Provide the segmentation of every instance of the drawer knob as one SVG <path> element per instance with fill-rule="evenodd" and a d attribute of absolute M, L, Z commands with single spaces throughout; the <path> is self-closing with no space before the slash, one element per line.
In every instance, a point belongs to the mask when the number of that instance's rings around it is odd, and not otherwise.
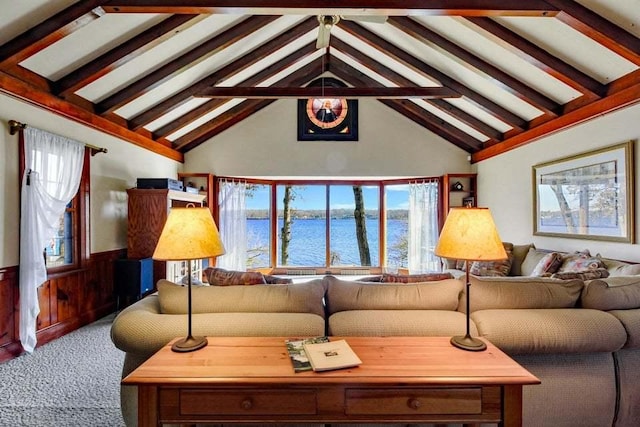
<path fill-rule="evenodd" d="M 248 410 L 252 409 L 253 405 L 252 399 L 250 398 L 245 398 L 241 403 L 241 407 L 246 410 Z"/>
<path fill-rule="evenodd" d="M 408 405 L 411 409 L 415 409 L 415 410 L 419 409 L 422 405 L 422 404 L 419 399 L 413 398 L 412 398 L 408 400 Z"/>

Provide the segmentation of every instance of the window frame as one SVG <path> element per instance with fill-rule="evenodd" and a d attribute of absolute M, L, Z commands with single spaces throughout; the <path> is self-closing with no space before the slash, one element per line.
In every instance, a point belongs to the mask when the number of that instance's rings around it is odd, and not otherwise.
<path fill-rule="evenodd" d="M 372 273 L 380 273 L 387 261 L 386 222 L 386 186 L 395 185 L 406 185 L 427 180 L 436 181 L 440 192 L 437 221 L 440 229 L 443 202 L 442 191 L 442 176 L 399 178 L 384 180 L 339 180 L 335 179 L 325 180 L 303 179 L 276 179 L 272 180 L 261 178 L 241 178 L 229 176 L 215 176 L 216 198 L 219 191 L 219 180 L 243 179 L 247 184 L 271 185 L 270 198 L 270 243 L 269 266 L 248 270 L 255 271 L 268 271 L 280 274 L 297 270 L 307 270 L 314 267 L 319 274 L 335 274 L 343 270 L 353 271 L 357 270 L 368 271 Z M 379 191 L 378 198 L 380 212 L 378 216 L 378 260 L 381 265 L 373 266 L 342 266 L 330 267 L 330 211 L 329 194 L 331 185 L 350 186 L 358 185 L 367 186 L 377 186 Z M 326 194 L 325 205 L 326 212 L 325 219 L 326 223 L 325 232 L 326 249 L 325 265 L 309 266 L 281 266 L 277 264 L 278 254 L 278 226 L 277 209 L 277 188 L 284 185 L 300 186 L 309 185 L 324 185 Z M 219 219 L 219 214 L 217 210 L 214 218 Z"/>
<path fill-rule="evenodd" d="M 73 239 L 72 243 L 73 261 L 72 263 L 52 267 L 46 266 L 47 274 L 49 278 L 68 272 L 85 268 L 89 259 L 90 217 L 89 211 L 90 201 L 90 158 L 92 149 L 85 146 L 82 174 L 80 184 L 77 193 L 70 202 L 71 208 L 65 208 L 65 212 L 69 209 L 72 213 L 72 221 Z M 25 169 L 24 132 L 20 131 L 18 140 L 19 144 L 19 183 L 21 187 Z"/>

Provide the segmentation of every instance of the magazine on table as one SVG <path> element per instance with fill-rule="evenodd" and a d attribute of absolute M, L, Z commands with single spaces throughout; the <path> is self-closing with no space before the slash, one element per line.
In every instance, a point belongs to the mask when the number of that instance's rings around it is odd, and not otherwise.
<path fill-rule="evenodd" d="M 295 372 L 300 372 L 312 370 L 317 371 L 322 371 L 349 368 L 360 365 L 362 362 L 348 344 L 345 340 L 330 341 L 328 337 L 324 336 L 297 340 L 287 340 L 286 344 L 289 355 L 292 361 Z"/>

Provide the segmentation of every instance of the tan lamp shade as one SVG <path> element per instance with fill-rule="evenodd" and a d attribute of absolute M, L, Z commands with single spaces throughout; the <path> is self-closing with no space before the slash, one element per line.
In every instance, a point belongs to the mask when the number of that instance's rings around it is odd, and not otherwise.
<path fill-rule="evenodd" d="M 483 261 L 502 260 L 508 258 L 490 212 L 488 208 L 453 208 L 448 214 L 435 249 L 435 254 L 440 257 L 464 260 Z"/>
<path fill-rule="evenodd" d="M 171 209 L 158 242 L 152 258 L 156 260 L 166 261 L 173 260 L 189 260 L 207 258 L 223 255 L 225 250 L 211 213 L 207 208 L 193 207 L 180 208 L 176 207 Z"/>

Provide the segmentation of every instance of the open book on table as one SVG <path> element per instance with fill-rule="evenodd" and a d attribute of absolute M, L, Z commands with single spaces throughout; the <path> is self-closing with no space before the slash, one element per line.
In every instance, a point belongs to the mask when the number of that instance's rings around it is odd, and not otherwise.
<path fill-rule="evenodd" d="M 286 345 L 294 367 L 295 372 L 299 372 L 311 370 L 318 371 L 322 371 L 340 369 L 358 366 L 362 363 L 358 357 L 345 340 L 329 341 L 328 337 L 317 337 L 298 340 L 287 340 Z"/>

